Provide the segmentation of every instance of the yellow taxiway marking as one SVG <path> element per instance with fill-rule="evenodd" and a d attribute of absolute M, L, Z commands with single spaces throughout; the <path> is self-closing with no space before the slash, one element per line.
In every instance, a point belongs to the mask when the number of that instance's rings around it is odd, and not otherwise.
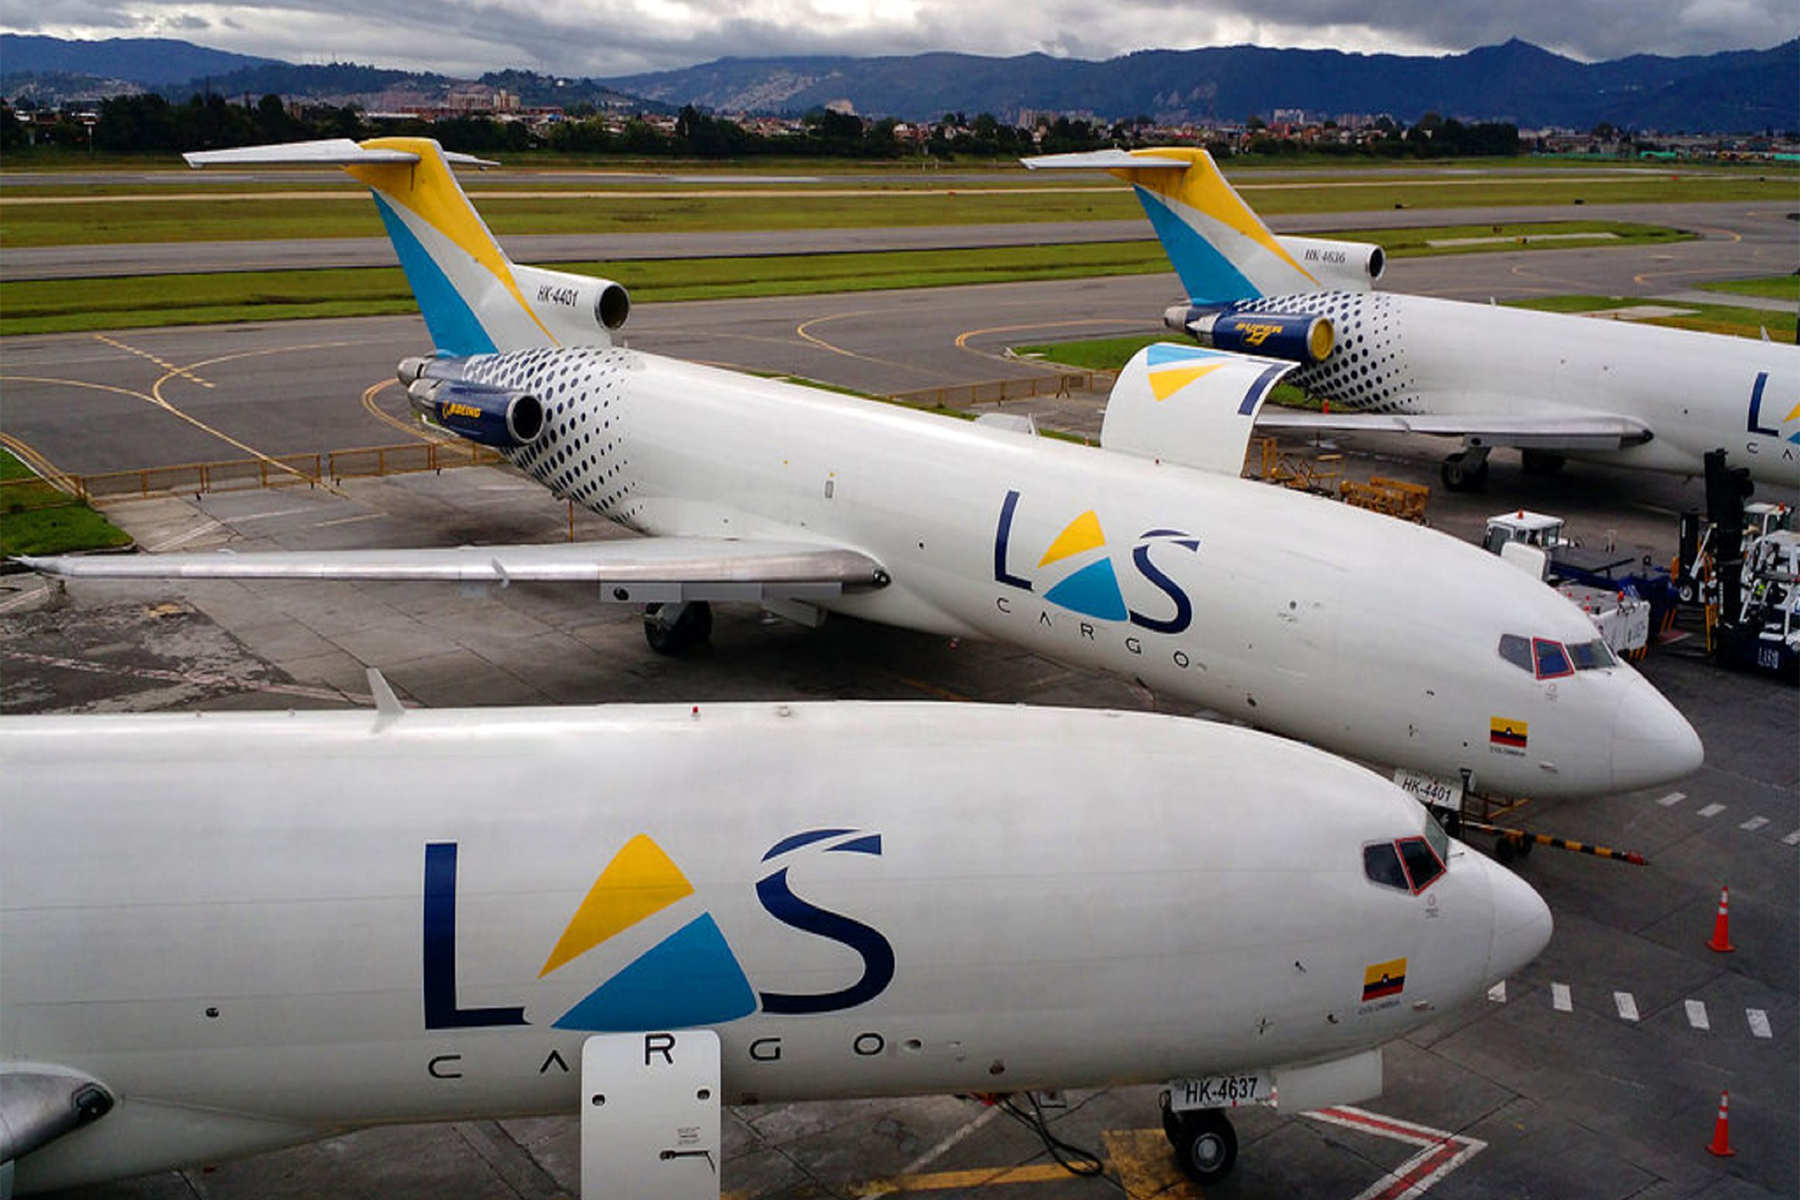
<path fill-rule="evenodd" d="M 945 688 L 930 684 L 896 672 L 888 671 L 890 676 L 905 685 L 926 694 L 945 701 L 967 703 L 974 702 L 973 698 Z"/>
<path fill-rule="evenodd" d="M 192 373 L 187 369 L 172 363 L 151 352 L 143 350 L 103 334 L 94 334 L 94 339 L 102 343 L 146 359 L 167 371 L 176 373 L 205 388 L 215 388 L 214 384 Z"/>
<path fill-rule="evenodd" d="M 454 440 L 446 436 L 440 436 L 430 431 L 420 422 L 410 422 L 394 417 L 383 410 L 376 403 L 376 395 L 388 387 L 397 385 L 398 379 L 389 378 L 364 390 L 361 397 L 362 406 L 372 417 L 422 441 L 446 444 Z"/>
<path fill-rule="evenodd" d="M 829 314 L 811 319 L 796 326 L 795 333 L 801 339 L 833 353 L 846 357 L 883 366 L 904 369 L 923 374 L 932 373 L 913 365 L 879 358 L 839 347 L 810 332 L 810 327 L 832 321 L 874 314 L 872 309 Z"/>
<path fill-rule="evenodd" d="M 884 1196 L 909 1193 L 992 1187 L 1010 1184 L 1029 1184 L 1069 1178 L 1068 1172 L 1055 1162 L 1007 1168 L 948 1171 L 898 1176 L 886 1179 L 872 1180 L 850 1186 L 849 1195 L 860 1198 Z"/>
<path fill-rule="evenodd" d="M 1174 1159 L 1169 1141 L 1161 1130 L 1153 1129 L 1105 1131 L 1103 1136 L 1108 1162 L 1128 1197 L 1164 1200 L 1184 1200 L 1203 1196 L 1202 1190 L 1181 1172 Z"/>
<path fill-rule="evenodd" d="M 1053 329 L 1087 325 L 1118 325 L 1123 323 L 1120 319 L 1102 318 L 1085 318 L 1054 321 L 1044 321 L 966 330 L 955 337 L 954 343 L 958 348 L 970 353 L 1010 364 L 1015 363 L 1050 372 L 1059 372 L 1063 370 L 1061 366 L 1030 359 L 1010 357 L 967 345 L 970 338 L 984 335 L 1019 332 L 1028 330 Z"/>
<path fill-rule="evenodd" d="M 4 447 L 47 483 L 61 491 L 72 491 L 62 482 L 66 474 L 57 468 L 41 453 L 14 435 L 0 432 L 0 447 Z"/>

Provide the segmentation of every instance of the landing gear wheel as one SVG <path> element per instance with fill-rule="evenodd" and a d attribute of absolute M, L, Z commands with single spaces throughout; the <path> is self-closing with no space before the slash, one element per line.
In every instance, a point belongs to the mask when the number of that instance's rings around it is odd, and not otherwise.
<path fill-rule="evenodd" d="M 1697 584 L 1692 579 L 1683 579 L 1677 585 L 1676 590 L 1679 603 L 1686 605 L 1692 605 L 1698 603 L 1699 595 Z"/>
<path fill-rule="evenodd" d="M 647 642 L 653 651 L 661 655 L 679 656 L 709 640 L 712 628 L 712 617 L 709 604 L 704 601 L 668 605 L 652 604 L 647 606 L 644 618 L 644 629 Z"/>
<path fill-rule="evenodd" d="M 1540 450 L 1522 449 L 1520 453 L 1522 470 L 1525 475 L 1537 477 L 1550 477 L 1560 472 L 1566 461 L 1562 455 Z"/>
<path fill-rule="evenodd" d="M 1442 481 L 1449 490 L 1459 492 L 1479 491 L 1485 487 L 1489 470 L 1485 454 L 1475 459 L 1467 451 L 1448 455 L 1441 465 L 1440 474 Z"/>
<path fill-rule="evenodd" d="M 1200 1109 L 1180 1113 L 1164 1110 L 1165 1132 L 1171 1142 L 1180 1168 L 1189 1178 L 1200 1184 L 1215 1183 L 1231 1171 L 1237 1155 L 1237 1139 L 1233 1128 L 1223 1111 L 1218 1109 Z"/>

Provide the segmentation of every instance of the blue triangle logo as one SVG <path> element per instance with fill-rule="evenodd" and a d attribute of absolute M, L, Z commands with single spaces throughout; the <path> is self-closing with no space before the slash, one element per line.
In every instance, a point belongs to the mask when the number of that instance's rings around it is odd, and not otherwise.
<path fill-rule="evenodd" d="M 1129 614 L 1118 585 L 1110 559 L 1103 557 L 1061 581 L 1044 596 L 1047 601 L 1075 612 L 1106 620 L 1126 620 Z"/>
<path fill-rule="evenodd" d="M 1155 343 L 1148 347 L 1146 365 L 1153 368 L 1176 362 L 1186 363 L 1201 359 L 1216 357 L 1215 353 L 1196 347 L 1187 347 L 1166 343 Z"/>
<path fill-rule="evenodd" d="M 644 953 L 553 1022 L 556 1028 L 601 1032 L 622 1032 L 704 1026 L 733 1021 L 756 1011 L 756 996 L 711 914 L 707 912 Z"/>

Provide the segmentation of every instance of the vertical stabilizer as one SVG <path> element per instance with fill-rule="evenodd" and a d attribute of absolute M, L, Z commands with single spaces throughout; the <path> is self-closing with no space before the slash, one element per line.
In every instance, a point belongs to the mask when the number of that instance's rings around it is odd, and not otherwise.
<path fill-rule="evenodd" d="M 1101 168 L 1131 184 L 1194 305 L 1212 305 L 1320 289 L 1322 281 L 1304 267 L 1238 195 L 1203 148 L 1171 147 L 1052 156 L 1024 160 L 1028 168 Z"/>
<path fill-rule="evenodd" d="M 464 193 L 449 167 L 452 161 L 486 165 L 481 159 L 445 152 L 433 138 L 388 137 L 358 143 L 342 139 L 184 155 L 191 166 L 269 163 L 305 163 L 337 165 L 353 178 L 369 187 L 439 355 L 456 356 L 559 345 L 558 339 L 523 292 L 516 270 Z"/>

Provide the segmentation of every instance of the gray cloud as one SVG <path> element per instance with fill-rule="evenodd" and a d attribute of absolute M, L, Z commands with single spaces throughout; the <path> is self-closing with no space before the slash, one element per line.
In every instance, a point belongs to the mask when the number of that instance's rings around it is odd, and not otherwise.
<path fill-rule="evenodd" d="M 349 60 L 466 75 L 507 66 L 603 76 L 671 68 L 731 55 L 902 54 L 941 49 L 1002 56 L 1034 51 L 1100 59 L 1135 50 L 1245 43 L 1407 53 L 1455 52 L 1516 37 L 1590 60 L 1643 52 L 1675 55 L 1769 46 L 1800 34 L 1800 13 L 1790 0 L 1565 0 L 1559 3 L 1446 4 L 1439 0 L 1288 0 L 1275 9 L 1246 0 L 1117 0 L 1042 0 L 1030 5 L 978 5 L 956 0 L 562 0 L 551 7 L 529 0 L 334 0 L 0 0 L 0 28 L 81 37 L 176 36 L 223 49 L 306 62 Z"/>

